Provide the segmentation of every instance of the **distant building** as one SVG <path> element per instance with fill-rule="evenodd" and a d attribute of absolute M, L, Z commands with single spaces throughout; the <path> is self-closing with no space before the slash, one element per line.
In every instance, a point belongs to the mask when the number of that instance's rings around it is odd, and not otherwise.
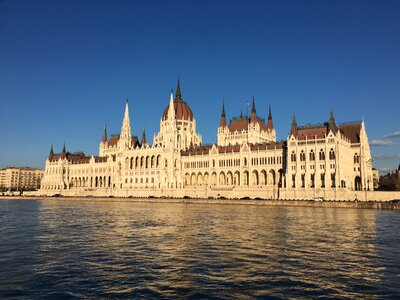
<path fill-rule="evenodd" d="M 36 168 L 24 167 L 19 168 L 17 167 L 9 167 L 0 169 L 0 191 L 31 191 L 36 190 L 40 188 L 41 181 L 44 174 L 44 170 L 34 169 Z"/>
<path fill-rule="evenodd" d="M 364 121 L 341 124 L 337 124 L 332 111 L 328 121 L 317 125 L 298 126 L 294 115 L 290 132 L 285 141 L 276 142 L 276 132 L 273 125 L 271 108 L 269 108 L 267 122 L 257 115 L 255 101 L 253 97 L 250 117 L 241 115 L 227 122 L 224 104 L 222 106 L 220 125 L 217 131 L 217 144 L 203 145 L 201 136 L 196 131 L 196 121 L 190 107 L 182 98 L 179 80 L 175 96 L 171 95 L 169 103 L 163 111 L 160 121 L 160 130 L 153 138 L 152 143 L 148 143 L 144 130 L 140 141 L 137 136 L 132 136 L 128 104 L 127 101 L 120 133 L 108 138 L 106 128 L 99 146 L 99 156 L 87 156 L 82 153 L 71 153 L 66 151 L 65 144 L 61 153 L 55 154 L 52 148 L 46 162 L 45 173 L 39 193 L 46 195 L 58 194 L 74 196 L 148 196 L 191 197 L 274 198 L 303 199 L 317 197 L 333 199 L 341 198 L 345 199 L 354 198 L 354 191 L 373 190 L 373 182 L 370 150 Z"/>

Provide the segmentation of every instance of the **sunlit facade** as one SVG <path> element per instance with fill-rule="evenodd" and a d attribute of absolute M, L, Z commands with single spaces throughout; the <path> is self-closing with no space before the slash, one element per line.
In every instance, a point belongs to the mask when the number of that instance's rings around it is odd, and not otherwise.
<path fill-rule="evenodd" d="M 64 147 L 61 153 L 55 154 L 52 148 L 46 163 L 44 177 L 42 181 L 40 193 L 44 195 L 88 196 L 155 197 L 191 197 L 196 198 L 221 197 L 232 198 L 293 199 L 320 198 L 334 199 L 347 197 L 352 191 L 363 190 L 373 190 L 371 156 L 364 121 L 337 125 L 332 111 L 328 122 L 317 125 L 298 126 L 294 115 L 290 133 L 285 141 L 276 141 L 276 133 L 273 123 L 270 107 L 267 122 L 257 116 L 255 102 L 253 98 L 251 116 L 234 117 L 228 124 L 223 104 L 219 128 L 217 132 L 217 144 L 203 145 L 201 135 L 196 132 L 196 121 L 190 107 L 182 98 L 179 80 L 175 96 L 171 95 L 170 100 L 164 111 L 160 121 L 160 130 L 153 138 L 153 142 L 148 144 L 145 131 L 140 138 L 131 134 L 129 108 L 127 100 L 120 133 L 109 137 L 105 128 L 99 147 L 99 156 L 87 156 L 83 153 L 69 153 Z"/>
<path fill-rule="evenodd" d="M 41 181 L 44 174 L 43 170 L 36 169 L 28 167 L 20 167 L 22 168 L 14 167 L 9 167 L 0 169 L 0 191 L 31 191 L 39 189 L 41 186 Z"/>

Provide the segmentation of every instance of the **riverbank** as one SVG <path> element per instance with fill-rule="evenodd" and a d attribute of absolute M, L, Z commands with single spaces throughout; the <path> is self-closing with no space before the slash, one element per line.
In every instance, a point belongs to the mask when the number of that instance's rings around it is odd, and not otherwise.
<path fill-rule="evenodd" d="M 55 201 L 80 201 L 103 202 L 134 202 L 157 203 L 172 203 L 195 204 L 207 204 L 230 205 L 244 205 L 267 206 L 290 206 L 313 207 L 347 208 L 372 209 L 379 209 L 400 210 L 400 202 L 386 202 L 372 201 L 368 202 L 348 201 L 330 201 L 298 200 L 255 200 L 225 199 L 191 199 L 169 198 L 124 198 L 102 197 L 47 197 L 39 196 L 41 197 L 0 196 L 0 200 L 32 200 Z"/>

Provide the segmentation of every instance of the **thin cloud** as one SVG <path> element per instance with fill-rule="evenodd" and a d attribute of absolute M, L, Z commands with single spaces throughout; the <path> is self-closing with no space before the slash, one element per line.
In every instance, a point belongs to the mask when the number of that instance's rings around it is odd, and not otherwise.
<path fill-rule="evenodd" d="M 390 140 L 380 139 L 374 139 L 376 140 L 372 140 L 370 143 L 371 146 L 391 146 L 396 144 L 398 144 Z"/>
<path fill-rule="evenodd" d="M 400 131 L 397 131 L 393 132 L 389 134 L 384 136 L 384 138 L 395 138 L 400 137 Z"/>
<path fill-rule="evenodd" d="M 393 159 L 398 158 L 400 157 L 400 153 L 396 153 L 394 154 L 389 154 L 375 155 L 374 154 L 373 159 L 376 160 L 384 161 Z"/>
<path fill-rule="evenodd" d="M 390 172 L 394 170 L 395 169 L 383 167 L 381 168 L 377 168 L 380 174 L 381 175 L 385 175 Z"/>

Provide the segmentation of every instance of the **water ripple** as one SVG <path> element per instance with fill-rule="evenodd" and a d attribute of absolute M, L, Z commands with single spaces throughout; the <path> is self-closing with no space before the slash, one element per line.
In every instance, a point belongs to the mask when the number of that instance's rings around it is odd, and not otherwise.
<path fill-rule="evenodd" d="M 312 298 L 399 298 L 400 258 L 400 220 L 398 211 L 389 211 L 301 207 L 264 207 L 232 205 L 199 205 L 114 202 L 22 201 L 0 201 L 0 298 L 74 299 L 111 298 L 190 298 L 227 299 L 274 298 L 278 299 L 293 298 L 307 299 Z"/>

